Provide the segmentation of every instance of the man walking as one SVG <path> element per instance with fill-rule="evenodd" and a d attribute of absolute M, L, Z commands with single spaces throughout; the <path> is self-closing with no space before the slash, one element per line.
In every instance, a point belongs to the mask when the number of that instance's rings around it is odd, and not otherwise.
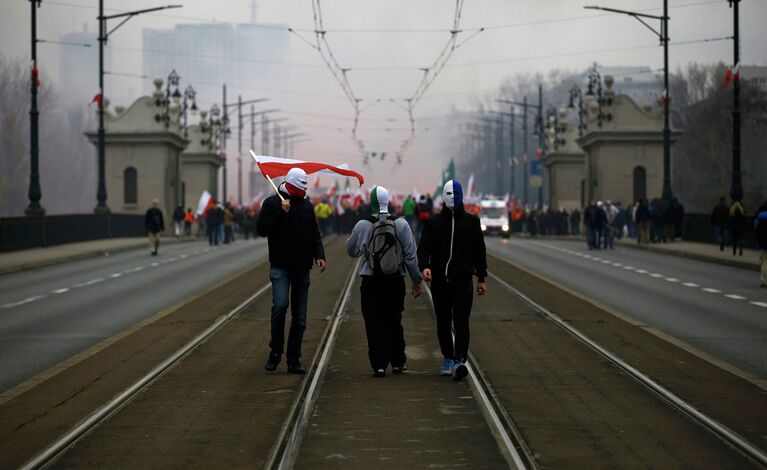
<path fill-rule="evenodd" d="M 437 333 L 443 358 L 441 375 L 452 375 L 454 380 L 461 380 L 469 373 L 466 364 L 470 337 L 469 320 L 473 298 L 473 287 L 472 276 L 476 275 L 478 279 L 476 290 L 478 295 L 484 295 L 486 291 L 485 278 L 487 274 L 486 249 L 479 219 L 464 210 L 462 188 L 458 180 L 449 180 L 443 187 L 443 210 L 426 221 L 418 249 L 419 266 L 426 281 L 431 283 L 437 326 Z M 451 334 L 451 325 L 455 331 L 455 342 Z"/>
<path fill-rule="evenodd" d="M 724 251 L 725 246 L 727 239 L 727 229 L 729 225 L 729 209 L 725 202 L 725 197 L 720 197 L 717 205 L 713 208 L 710 219 L 711 224 L 714 228 L 715 232 L 715 236 L 720 246 L 720 251 Z"/>
<path fill-rule="evenodd" d="M 300 364 L 302 339 L 306 326 L 308 294 L 312 261 L 323 273 L 326 267 L 324 248 L 311 203 L 305 198 L 308 181 L 305 171 L 299 168 L 292 168 L 279 188 L 279 193 L 265 199 L 256 224 L 257 232 L 268 240 L 272 294 L 270 354 L 265 365 L 267 371 L 274 371 L 280 363 L 284 348 L 284 331 L 289 303 L 291 308 L 291 322 L 287 343 L 287 369 L 289 373 L 304 374 L 305 370 Z"/>
<path fill-rule="evenodd" d="M 763 288 L 767 288 L 767 201 L 759 207 L 757 215 L 755 216 L 753 225 L 760 251 L 761 274 L 760 285 Z"/>
<path fill-rule="evenodd" d="M 405 219 L 392 217 L 388 211 L 389 193 L 384 187 L 376 186 L 370 191 L 372 217 L 358 221 L 346 243 L 347 253 L 354 258 L 363 256 L 358 273 L 362 279 L 361 288 L 361 305 L 368 342 L 368 356 L 375 377 L 385 377 L 387 366 L 391 364 L 393 374 L 400 374 L 407 370 L 404 334 L 401 322 L 406 290 L 404 276 L 409 273 L 412 283 L 412 293 L 415 299 L 420 295 L 422 278 L 418 266 L 415 242 L 411 228 Z"/>
<path fill-rule="evenodd" d="M 155 257 L 158 253 L 160 234 L 165 230 L 163 214 L 159 207 L 159 199 L 154 199 L 152 203 L 152 207 L 147 210 L 145 214 L 145 228 L 147 231 L 150 248 L 150 254 Z"/>

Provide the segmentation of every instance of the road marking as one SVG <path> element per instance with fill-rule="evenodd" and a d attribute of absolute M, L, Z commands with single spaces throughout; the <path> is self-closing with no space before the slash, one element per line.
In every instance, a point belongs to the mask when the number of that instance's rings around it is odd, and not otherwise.
<path fill-rule="evenodd" d="M 174 257 L 173 258 L 169 258 L 169 259 L 165 261 L 168 263 L 173 262 L 177 260 L 178 259 Z"/>
<path fill-rule="evenodd" d="M 44 295 L 36 295 L 20 301 L 12 303 L 2 305 L 0 308 L 10 308 L 22 305 L 36 301 L 45 297 Z"/>
<path fill-rule="evenodd" d="M 52 291 L 52 294 L 61 294 L 69 291 L 71 289 L 67 288 L 61 288 Z"/>
<path fill-rule="evenodd" d="M 74 287 L 85 287 L 99 283 L 104 281 L 104 278 L 97 278 L 83 283 L 75 284 Z"/>
<path fill-rule="evenodd" d="M 650 273 L 649 275 L 654 278 L 662 278 L 663 276 L 662 274 L 654 273 Z"/>
<path fill-rule="evenodd" d="M 663 279 L 667 280 L 665 281 L 672 282 L 679 282 L 679 279 L 671 277 L 668 277 Z"/>
<path fill-rule="evenodd" d="M 151 267 L 155 267 L 159 266 L 160 263 L 155 262 L 150 264 Z"/>
<path fill-rule="evenodd" d="M 736 300 L 745 300 L 748 298 L 739 295 L 733 294 L 725 294 L 724 296 L 731 299 Z"/>
<path fill-rule="evenodd" d="M 110 278 L 118 278 L 122 276 L 122 273 L 114 273 L 109 275 Z"/>
<path fill-rule="evenodd" d="M 641 269 L 637 269 L 636 272 L 642 274 L 647 274 L 648 272 L 647 270 Z"/>
<path fill-rule="evenodd" d="M 767 308 L 767 302 L 753 301 L 749 303 L 760 307 Z"/>
<path fill-rule="evenodd" d="M 185 254 L 183 254 L 179 256 L 181 257 L 179 258 L 183 259 L 187 258 L 187 255 Z"/>
<path fill-rule="evenodd" d="M 632 266 L 624 266 L 623 269 L 626 270 L 632 270 L 632 271 L 636 269 Z"/>
<path fill-rule="evenodd" d="M 722 291 L 717 289 L 711 288 L 702 288 L 703 291 L 711 293 L 722 293 Z"/>
<path fill-rule="evenodd" d="M 126 274 L 137 272 L 138 272 L 144 269 L 144 267 L 142 266 L 140 266 L 124 271 L 125 275 Z"/>
<path fill-rule="evenodd" d="M 624 266 L 620 263 L 612 263 L 612 266 L 617 267 L 621 267 Z"/>
<path fill-rule="evenodd" d="M 686 287 L 690 287 L 695 288 L 700 287 L 698 284 L 690 282 L 685 282 L 681 284 Z"/>

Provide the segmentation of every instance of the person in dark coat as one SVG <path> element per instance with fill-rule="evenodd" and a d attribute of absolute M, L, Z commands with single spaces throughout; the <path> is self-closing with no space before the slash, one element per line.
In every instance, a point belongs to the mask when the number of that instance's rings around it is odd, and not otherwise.
<path fill-rule="evenodd" d="M 760 252 L 760 287 L 767 288 L 767 201 L 760 206 L 754 219 L 753 226 Z"/>
<path fill-rule="evenodd" d="M 729 218 L 730 238 L 732 242 L 733 257 L 736 253 L 741 256 L 743 255 L 743 249 L 742 242 L 743 233 L 747 225 L 747 220 L 745 210 L 740 201 L 733 201 L 729 211 Z"/>
<path fill-rule="evenodd" d="M 147 210 L 145 214 L 145 226 L 148 236 L 150 248 L 150 254 L 155 257 L 158 253 L 160 234 L 165 230 L 163 214 L 159 207 L 159 200 L 154 199 L 152 203 L 152 207 Z"/>
<path fill-rule="evenodd" d="M 571 235 L 579 235 L 580 233 L 581 216 L 581 212 L 576 208 L 570 213 L 570 217 Z"/>
<path fill-rule="evenodd" d="M 221 227 L 223 223 L 223 212 L 213 200 L 212 203 L 209 207 L 206 213 L 206 225 L 209 243 L 210 246 L 217 246 L 223 241 L 220 236 L 221 231 Z"/>
<path fill-rule="evenodd" d="M 476 293 L 481 296 L 486 293 L 485 279 L 487 275 L 486 249 L 479 219 L 464 210 L 462 188 L 458 181 L 450 180 L 443 187 L 443 210 L 426 221 L 418 249 L 419 267 L 425 280 L 431 284 L 434 307 L 437 320 L 437 334 L 443 358 L 441 375 L 452 375 L 454 380 L 461 380 L 469 373 L 466 364 L 470 339 L 469 322 L 473 298 L 473 276 L 477 277 Z M 455 342 L 452 337 L 451 325 L 455 331 Z"/>
<path fill-rule="evenodd" d="M 185 216 L 185 213 L 182 206 L 180 205 L 175 208 L 172 216 L 174 225 L 174 234 L 176 238 L 180 237 L 183 232 L 184 227 L 183 224 Z"/>
<path fill-rule="evenodd" d="M 720 251 L 724 251 L 724 248 L 727 241 L 727 230 L 729 226 L 729 209 L 725 202 L 725 197 L 720 197 L 718 204 L 713 208 L 710 219 L 710 222 L 714 229 L 716 239 L 720 247 Z"/>
<path fill-rule="evenodd" d="M 257 232 L 268 240 L 272 296 L 270 353 L 264 368 L 270 372 L 276 370 L 284 350 L 284 331 L 289 303 L 291 308 L 291 322 L 287 343 L 287 369 L 289 373 L 304 374 L 305 370 L 301 365 L 301 346 L 306 324 L 310 272 L 313 262 L 323 273 L 326 267 L 325 253 L 312 205 L 305 197 L 308 186 L 308 179 L 305 171 L 299 168 L 292 168 L 279 188 L 279 194 L 271 196 L 264 201 L 256 223 Z"/>

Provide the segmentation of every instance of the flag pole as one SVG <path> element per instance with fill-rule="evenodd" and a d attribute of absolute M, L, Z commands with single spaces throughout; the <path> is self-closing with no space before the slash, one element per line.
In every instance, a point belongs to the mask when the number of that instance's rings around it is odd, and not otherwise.
<path fill-rule="evenodd" d="M 273 181 L 270 176 L 261 171 L 262 175 L 267 179 L 274 189 L 276 193 L 281 200 L 282 201 L 286 200 L 285 199 L 280 193 L 277 187 Z M 261 170 L 260 165 L 258 159 L 256 155 L 252 149 L 250 149 L 250 153 Z"/>

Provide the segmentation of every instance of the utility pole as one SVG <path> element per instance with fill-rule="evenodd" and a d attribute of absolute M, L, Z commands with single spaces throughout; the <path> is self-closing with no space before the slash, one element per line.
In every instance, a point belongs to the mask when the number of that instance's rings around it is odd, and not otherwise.
<path fill-rule="evenodd" d="M 741 122 L 740 99 L 740 84 L 739 77 L 735 77 L 733 85 L 732 132 L 732 171 L 730 192 L 730 196 L 733 201 L 739 201 L 743 198 L 743 193 L 741 169 Z M 734 51 L 733 68 L 739 67 L 739 6 L 740 0 L 729 0 L 730 7 L 733 9 L 734 47 Z"/>
<path fill-rule="evenodd" d="M 38 84 L 37 51 L 37 10 L 40 6 L 40 0 L 30 0 L 31 10 L 31 53 L 32 59 L 31 82 L 30 125 L 30 177 L 28 193 L 29 204 L 25 211 L 26 215 L 31 216 L 41 216 L 46 213 L 40 202 L 42 196 L 39 178 L 39 122 L 38 124 L 39 113 L 37 104 Z"/>
<path fill-rule="evenodd" d="M 241 95 L 238 95 L 238 154 L 237 158 L 238 168 L 238 205 L 242 207 L 242 136 L 243 126 L 242 103 L 242 99 Z"/>
<path fill-rule="evenodd" d="M 668 26 L 669 22 L 668 9 L 668 0 L 663 0 L 663 16 L 652 15 L 636 12 L 596 6 L 586 6 L 585 9 L 599 10 L 631 16 L 641 23 L 655 34 L 659 39 L 663 47 L 664 61 L 664 87 L 663 94 L 664 120 L 664 125 L 662 134 L 663 138 L 663 187 L 662 198 L 666 203 L 670 203 L 672 196 L 671 182 L 670 147 L 670 102 L 669 79 L 669 56 L 668 51 L 669 41 Z M 648 24 L 645 19 L 660 20 L 660 32 Z M 733 168 L 733 185 L 735 178 L 735 168 Z M 739 159 L 738 161 L 738 177 L 740 176 Z M 733 118 L 735 115 L 735 111 L 733 111 Z"/>
<path fill-rule="evenodd" d="M 510 192 L 516 199 L 515 186 L 515 166 L 514 162 L 515 148 L 515 111 L 514 106 L 510 106 L 510 122 L 511 120 L 510 129 L 510 164 L 511 170 L 510 179 L 511 177 L 510 186 Z"/>
<path fill-rule="evenodd" d="M 104 47 L 110 35 L 134 16 L 142 14 L 166 9 L 181 8 L 181 5 L 171 5 L 151 8 L 127 12 L 106 16 L 104 14 L 104 0 L 99 0 L 99 14 L 98 18 L 99 26 L 99 34 L 98 38 L 99 46 L 99 93 L 97 102 L 98 106 L 98 130 L 97 134 L 98 172 L 97 205 L 94 212 L 99 213 L 109 213 L 110 211 L 106 204 L 107 196 L 105 178 L 105 114 L 104 103 L 105 99 L 104 90 Z M 123 19 L 111 31 L 107 31 L 107 21 L 111 19 L 116 19 L 119 18 Z"/>
<path fill-rule="evenodd" d="M 227 201 L 228 186 L 227 179 L 227 166 L 226 143 L 228 132 L 228 108 L 226 98 L 226 84 L 223 84 L 223 114 L 221 130 L 222 134 L 221 141 L 221 145 L 223 157 L 222 190 L 222 199 L 224 205 Z"/>
<path fill-rule="evenodd" d="M 543 121 L 543 115 L 542 108 L 543 110 L 542 91 L 542 84 L 539 83 L 538 88 L 538 114 L 537 118 L 538 132 L 539 148 L 541 157 L 542 157 L 545 144 L 545 140 Z M 539 209 L 543 209 L 543 185 L 544 181 L 543 174 L 542 162 L 538 162 L 537 166 L 540 170 L 540 174 L 541 180 L 538 189 L 538 205 Z M 536 152 L 536 158 L 538 158 L 538 152 Z"/>
<path fill-rule="evenodd" d="M 524 163 L 523 192 L 524 204 L 527 205 L 529 201 L 528 200 L 529 174 L 528 167 L 529 163 L 528 134 L 528 111 L 527 96 L 525 95 L 523 102 L 523 139 Z"/>

